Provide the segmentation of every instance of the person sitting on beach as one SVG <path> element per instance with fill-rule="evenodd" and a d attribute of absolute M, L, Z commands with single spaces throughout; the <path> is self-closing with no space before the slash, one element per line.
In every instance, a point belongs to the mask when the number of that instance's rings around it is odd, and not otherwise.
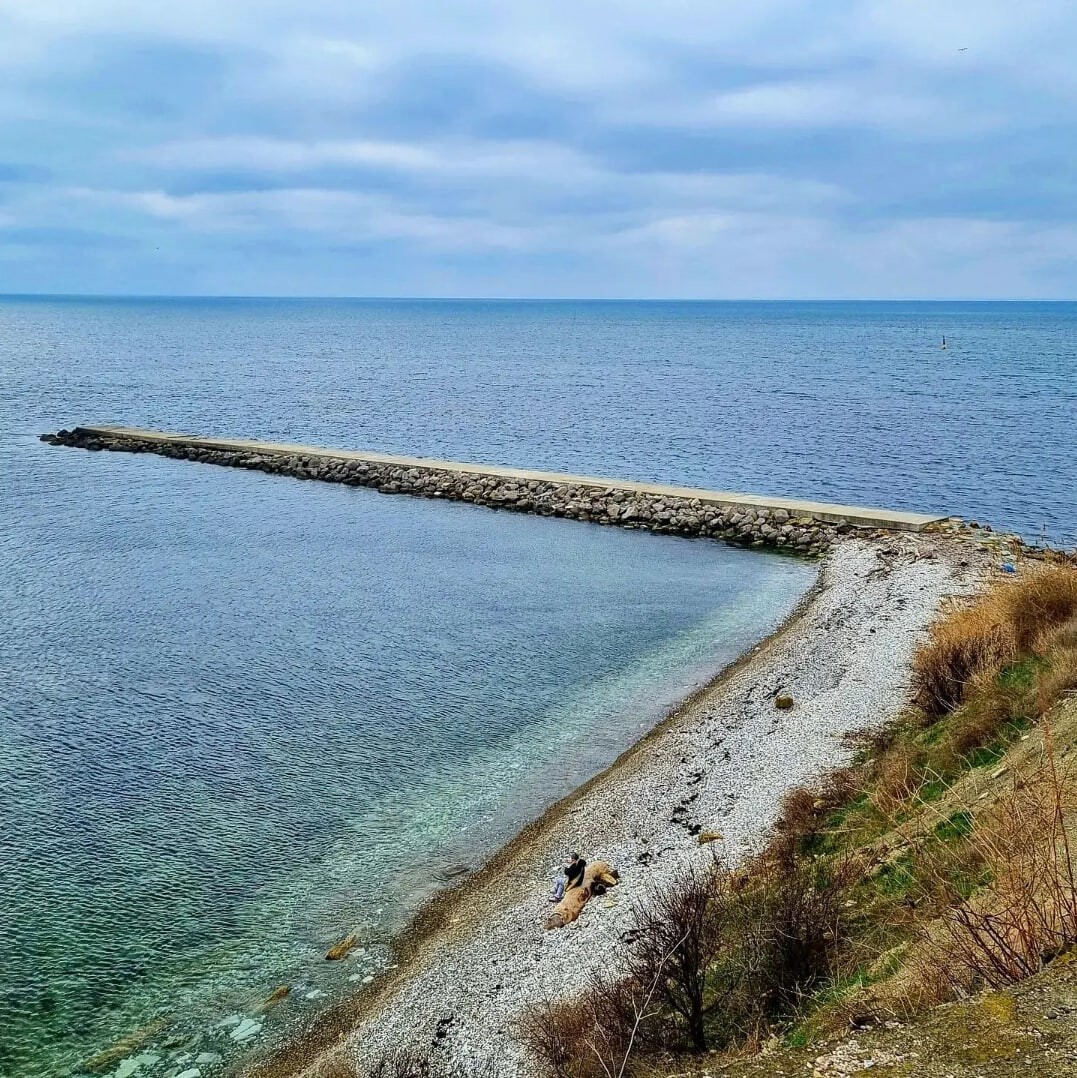
<path fill-rule="evenodd" d="M 586 867 L 586 861 L 578 853 L 574 852 L 570 856 L 569 864 L 565 867 L 566 885 L 566 890 L 582 885 Z"/>
<path fill-rule="evenodd" d="M 549 901 L 552 903 L 558 903 L 563 898 L 565 891 L 565 878 L 562 871 L 558 871 L 554 877 L 552 890 Z"/>
<path fill-rule="evenodd" d="M 567 890 L 582 884 L 586 867 L 586 861 L 573 851 L 568 862 L 563 869 L 563 874 L 559 872 L 555 878 L 550 900 L 555 903 L 561 900 Z"/>

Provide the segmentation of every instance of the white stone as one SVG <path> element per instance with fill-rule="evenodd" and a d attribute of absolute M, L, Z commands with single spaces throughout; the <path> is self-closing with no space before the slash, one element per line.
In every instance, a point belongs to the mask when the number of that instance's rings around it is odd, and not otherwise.
<path fill-rule="evenodd" d="M 262 1028 L 262 1023 L 250 1018 L 244 1018 L 234 1030 L 230 1034 L 231 1039 L 238 1042 L 251 1038 L 261 1032 Z"/>

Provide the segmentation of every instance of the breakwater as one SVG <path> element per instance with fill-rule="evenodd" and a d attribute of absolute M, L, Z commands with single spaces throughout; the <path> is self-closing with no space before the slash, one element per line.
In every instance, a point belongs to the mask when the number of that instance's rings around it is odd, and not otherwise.
<path fill-rule="evenodd" d="M 89 450 L 146 453 L 303 479 L 369 487 L 388 494 L 404 494 L 463 501 L 494 508 L 653 531 L 657 533 L 713 538 L 741 545 L 763 546 L 810 555 L 824 554 L 835 535 L 855 530 L 921 531 L 948 518 L 939 516 L 582 476 L 267 442 L 220 439 L 110 426 L 83 426 L 40 436 L 46 443 Z"/>

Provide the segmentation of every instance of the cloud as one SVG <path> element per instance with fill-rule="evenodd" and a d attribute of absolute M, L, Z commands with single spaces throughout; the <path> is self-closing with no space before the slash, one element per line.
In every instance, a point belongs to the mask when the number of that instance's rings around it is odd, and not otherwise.
<path fill-rule="evenodd" d="M 151 5 L 138 0 L 0 0 L 0 136 L 18 157 L 0 168 L 0 289 L 275 291 L 405 294 L 449 287 L 455 293 L 694 295 L 1074 295 L 1077 269 L 1067 251 L 1077 216 L 1077 185 L 1069 159 L 1077 113 L 1077 9 L 1056 0 L 1031 0 L 1019 7 L 996 0 L 848 0 L 827 6 L 802 0 L 673 0 L 661 6 L 630 0 L 434 4 L 427 0 L 360 6 L 340 0 L 191 0 L 181 5 Z"/>

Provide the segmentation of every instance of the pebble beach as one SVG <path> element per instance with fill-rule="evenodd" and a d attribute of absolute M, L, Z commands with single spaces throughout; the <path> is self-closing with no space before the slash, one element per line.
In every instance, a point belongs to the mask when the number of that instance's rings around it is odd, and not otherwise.
<path fill-rule="evenodd" d="M 314 1073 L 336 1054 L 369 1065 L 390 1049 L 431 1047 L 439 1070 L 449 1075 L 534 1075 L 535 1067 L 518 1035 L 518 1019 L 529 1008 L 545 1001 L 569 999 L 585 987 L 594 972 L 617 967 L 634 909 L 657 886 L 718 856 L 730 866 L 762 843 L 786 793 L 846 761 L 851 752 L 847 735 L 886 723 L 903 705 L 914 647 L 947 598 L 971 592 L 983 577 L 985 561 L 968 544 L 945 535 L 839 540 L 823 563 L 819 581 L 784 627 L 693 696 L 603 773 L 547 812 L 471 878 L 430 905 L 401 944 L 399 962 L 365 996 L 325 1016 L 320 1026 L 248 1072 L 261 1078 Z M 592 899 L 577 922 L 560 931 L 545 930 L 550 880 L 571 849 L 618 867 L 621 884 L 607 896 Z M 792 708 L 776 707 L 778 696 L 792 697 Z"/>

